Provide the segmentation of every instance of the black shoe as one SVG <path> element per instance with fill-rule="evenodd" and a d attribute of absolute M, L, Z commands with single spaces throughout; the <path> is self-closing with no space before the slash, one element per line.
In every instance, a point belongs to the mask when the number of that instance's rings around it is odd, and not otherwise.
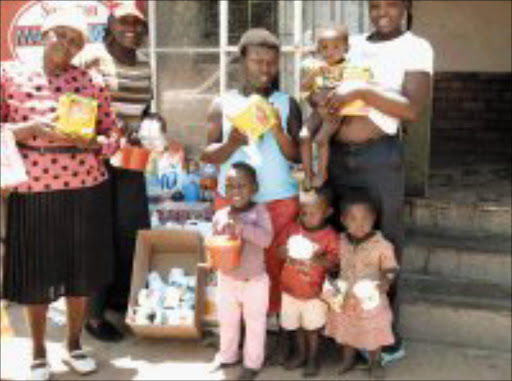
<path fill-rule="evenodd" d="M 89 321 L 85 324 L 85 328 L 88 333 L 98 340 L 108 342 L 118 342 L 122 340 L 124 336 L 113 324 L 103 318 L 97 325 L 93 324 Z"/>
<path fill-rule="evenodd" d="M 237 378 L 237 380 L 245 381 L 246 380 L 248 381 L 253 380 L 256 378 L 260 371 L 243 367 L 241 372 L 240 373 Z"/>

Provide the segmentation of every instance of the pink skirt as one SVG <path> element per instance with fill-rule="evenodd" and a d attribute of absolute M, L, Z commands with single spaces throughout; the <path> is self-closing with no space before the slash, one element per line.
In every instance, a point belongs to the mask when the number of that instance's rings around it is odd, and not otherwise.
<path fill-rule="evenodd" d="M 381 303 L 376 307 L 370 311 L 366 311 L 361 308 L 358 303 L 345 303 L 341 311 L 337 312 L 331 309 L 329 310 L 325 332 L 326 335 L 333 338 L 337 343 L 350 346 L 359 349 L 364 349 L 372 351 L 384 346 L 390 345 L 394 343 L 394 338 L 392 330 L 392 314 L 387 297 L 381 296 Z"/>

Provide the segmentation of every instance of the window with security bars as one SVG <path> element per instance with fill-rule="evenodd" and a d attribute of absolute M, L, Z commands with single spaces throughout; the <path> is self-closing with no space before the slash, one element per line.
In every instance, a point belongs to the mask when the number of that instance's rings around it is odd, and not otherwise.
<path fill-rule="evenodd" d="M 279 87 L 298 98 L 299 67 L 302 47 L 313 42 L 315 27 L 342 22 L 348 26 L 351 34 L 367 30 L 367 1 L 257 0 L 175 0 L 172 1 L 148 1 L 151 33 L 148 53 L 151 58 L 156 94 L 154 108 L 163 114 L 169 125 L 169 134 L 186 144 L 193 154 L 199 151 L 205 142 L 205 118 L 208 107 L 212 100 L 227 89 L 238 86 L 241 82 L 241 73 L 236 59 L 237 45 L 242 34 L 251 27 L 263 27 L 278 35 L 282 49 L 279 77 Z"/>

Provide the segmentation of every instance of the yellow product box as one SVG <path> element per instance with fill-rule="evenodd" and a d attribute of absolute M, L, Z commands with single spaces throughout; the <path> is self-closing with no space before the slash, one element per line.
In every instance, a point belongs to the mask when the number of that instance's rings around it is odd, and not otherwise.
<path fill-rule="evenodd" d="M 249 97 L 249 103 L 240 111 L 232 116 L 228 116 L 228 118 L 233 125 L 241 131 L 248 135 L 250 140 L 256 141 L 259 138 L 278 121 L 274 110 L 270 103 L 267 102 L 264 98 L 256 94 L 254 94 Z"/>
<path fill-rule="evenodd" d="M 368 83 L 372 77 L 371 73 L 370 68 L 362 66 L 354 66 L 346 65 L 343 70 L 343 82 L 361 82 Z M 355 100 L 347 105 L 340 111 L 340 115 L 345 116 L 364 116 L 368 115 L 369 111 L 369 107 L 361 100 Z"/>
<path fill-rule="evenodd" d="M 96 128 L 97 110 L 98 106 L 97 101 L 91 98 L 85 97 L 70 93 L 64 93 L 59 99 L 57 114 L 58 118 L 57 123 L 57 130 L 67 135 L 78 136 L 88 139 L 94 138 L 96 133 Z"/>

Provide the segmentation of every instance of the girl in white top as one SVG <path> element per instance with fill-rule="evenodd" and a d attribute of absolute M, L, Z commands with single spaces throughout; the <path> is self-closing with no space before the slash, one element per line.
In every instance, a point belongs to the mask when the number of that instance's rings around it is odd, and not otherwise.
<path fill-rule="evenodd" d="M 397 258 L 399 262 L 405 237 L 402 220 L 402 210 L 404 202 L 404 175 L 401 143 L 397 136 L 401 122 L 412 122 L 418 119 L 430 97 L 433 68 L 433 51 L 429 42 L 406 29 L 403 25 L 406 18 L 409 25 L 412 20 L 411 2 L 404 0 L 369 0 L 369 17 L 374 30 L 370 33 L 353 37 L 350 42 L 349 59 L 354 62 L 369 66 L 373 75 L 373 81 L 368 84 L 360 84 L 356 86 L 340 86 L 330 94 L 327 104 L 332 112 L 357 99 L 361 99 L 372 108 L 368 116 L 346 117 L 343 121 L 343 126 L 331 142 L 328 175 L 328 182 L 337 197 L 343 198 L 347 191 L 356 188 L 365 189 L 371 196 L 379 208 L 380 216 L 378 227 L 389 241 L 394 245 Z M 392 288 L 389 296 L 394 309 L 394 316 L 399 316 L 395 296 L 396 289 Z M 399 336 L 395 330 L 397 341 L 395 348 L 391 348 L 395 353 L 400 346 Z M 390 348 L 383 348 L 383 353 L 388 352 Z"/>

